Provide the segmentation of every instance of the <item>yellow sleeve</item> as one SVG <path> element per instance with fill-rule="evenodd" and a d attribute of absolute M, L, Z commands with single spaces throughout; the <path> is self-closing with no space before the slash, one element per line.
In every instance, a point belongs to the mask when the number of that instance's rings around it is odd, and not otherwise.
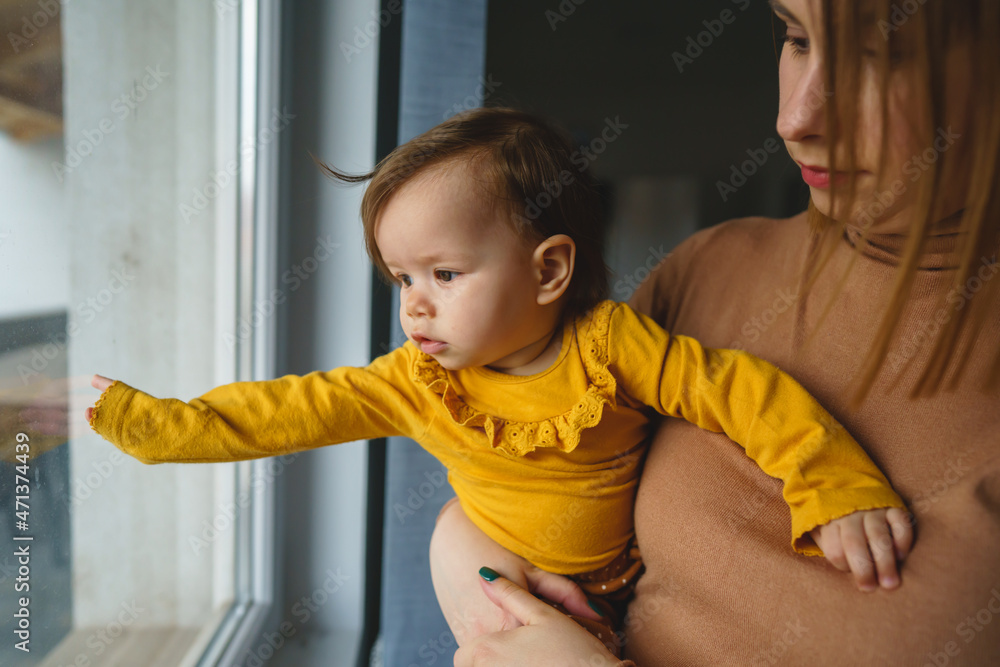
<path fill-rule="evenodd" d="M 221 386 L 188 403 L 174 399 L 158 399 L 117 381 L 101 395 L 90 422 L 94 431 L 143 463 L 236 461 L 290 453 L 325 445 L 400 434 L 421 435 L 420 398 L 409 379 L 410 353 L 405 347 L 379 358 L 366 368 L 345 367 L 300 377 L 291 375 L 270 381 L 237 383 Z"/>
<path fill-rule="evenodd" d="M 783 495 L 791 511 L 793 548 L 803 554 L 823 555 L 806 533 L 819 526 L 856 511 L 887 507 L 905 508 L 905 504 L 861 446 L 847 432 L 804 388 L 782 370 L 746 352 L 704 348 L 695 340 L 684 336 L 671 336 L 650 319 L 623 305 L 613 314 L 609 336 L 609 367 L 623 392 L 665 415 L 682 418 L 704 429 L 725 434 L 741 446 L 766 474 L 784 481 Z"/>

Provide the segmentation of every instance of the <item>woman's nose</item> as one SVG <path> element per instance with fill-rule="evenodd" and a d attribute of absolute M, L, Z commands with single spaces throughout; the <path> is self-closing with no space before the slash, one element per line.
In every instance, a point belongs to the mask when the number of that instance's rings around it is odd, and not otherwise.
<path fill-rule="evenodd" d="M 812 60 L 789 81 L 782 82 L 781 99 L 777 122 L 777 131 L 785 141 L 800 142 L 810 139 L 821 138 L 825 132 L 825 118 L 827 101 L 833 94 L 828 92 L 825 85 L 822 66 L 817 58 Z"/>

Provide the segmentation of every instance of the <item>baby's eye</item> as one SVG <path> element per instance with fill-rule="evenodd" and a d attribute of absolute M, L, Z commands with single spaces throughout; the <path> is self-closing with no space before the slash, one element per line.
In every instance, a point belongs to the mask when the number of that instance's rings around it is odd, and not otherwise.
<path fill-rule="evenodd" d="M 435 273 L 437 278 L 443 282 L 449 282 L 455 278 L 458 274 L 457 272 L 448 270 L 437 270 Z"/>
<path fill-rule="evenodd" d="M 405 274 L 400 274 L 397 276 L 397 280 L 402 287 L 408 287 L 412 285 L 412 279 L 409 275 Z"/>

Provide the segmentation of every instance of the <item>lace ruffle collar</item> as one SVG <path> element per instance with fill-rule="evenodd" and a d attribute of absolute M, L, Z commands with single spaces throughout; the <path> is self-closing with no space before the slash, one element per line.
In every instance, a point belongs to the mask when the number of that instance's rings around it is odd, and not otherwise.
<path fill-rule="evenodd" d="M 456 391 L 448 371 L 427 354 L 419 353 L 414 361 L 412 378 L 414 382 L 441 396 L 442 403 L 456 424 L 483 432 L 489 446 L 516 457 L 523 456 L 541 447 L 553 447 L 566 452 L 572 452 L 579 443 L 582 430 L 596 426 L 600 422 L 605 405 L 615 406 L 616 380 L 608 369 L 608 338 L 611 314 L 617 304 L 605 300 L 586 315 L 564 326 L 576 328 L 569 340 L 576 337 L 588 382 L 588 388 L 569 410 L 561 414 L 537 421 L 527 422 L 510 421 L 478 410 L 467 404 Z M 579 340 L 579 331 L 587 331 L 586 340 Z"/>

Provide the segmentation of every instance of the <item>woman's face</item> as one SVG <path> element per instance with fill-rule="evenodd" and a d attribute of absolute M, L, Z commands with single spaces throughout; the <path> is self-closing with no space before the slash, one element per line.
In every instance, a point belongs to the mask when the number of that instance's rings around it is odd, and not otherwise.
<path fill-rule="evenodd" d="M 932 164 L 940 163 L 943 192 L 952 193 L 935 215 L 941 219 L 963 207 L 960 170 L 954 166 L 961 162 L 964 111 L 971 86 L 961 52 L 949 55 L 946 65 L 948 91 L 945 118 L 951 120 L 934 129 L 934 139 L 922 139 L 927 124 L 914 82 L 914 59 L 899 53 L 890 64 L 888 85 L 884 100 L 880 90 L 877 63 L 880 44 L 892 32 L 873 23 L 865 43 L 857 44 L 863 62 L 855 91 L 827 91 L 824 84 L 824 32 L 820 0 L 772 0 L 772 7 L 777 17 L 787 25 L 787 36 L 781 51 L 779 70 L 779 110 L 776 127 L 790 154 L 802 169 L 802 177 L 810 188 L 813 203 L 823 213 L 843 222 L 886 233 L 905 233 L 912 222 L 919 184 Z M 835 108 L 835 96 L 847 92 L 857 102 L 855 145 L 854 202 L 846 201 L 850 175 L 846 171 L 829 172 L 826 112 Z M 837 167 L 845 165 L 850 137 L 839 137 L 834 152 Z M 879 165 L 883 133 L 888 132 L 885 161 Z M 887 106 L 888 130 L 882 126 L 882 105 Z M 837 187 L 836 201 L 831 197 L 830 185 L 835 180 Z"/>

